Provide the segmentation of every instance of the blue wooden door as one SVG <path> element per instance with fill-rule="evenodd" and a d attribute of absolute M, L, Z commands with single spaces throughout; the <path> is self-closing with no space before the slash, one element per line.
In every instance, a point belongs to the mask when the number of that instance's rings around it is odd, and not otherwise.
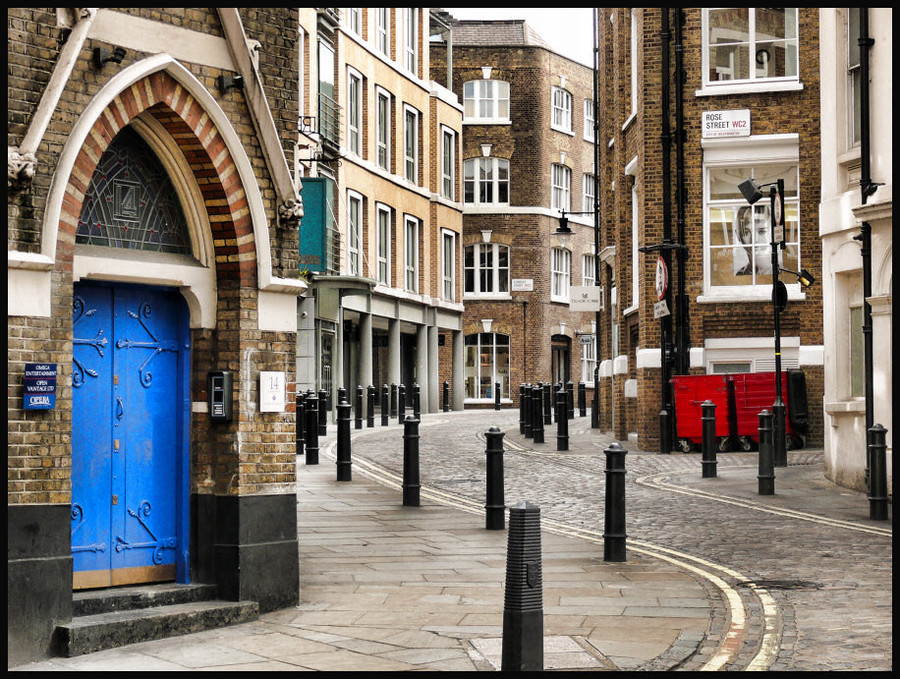
<path fill-rule="evenodd" d="M 147 287 L 76 283 L 73 308 L 73 433 L 72 546 L 76 588 L 178 579 L 186 582 L 187 550 L 187 429 L 189 421 L 187 390 L 189 335 L 185 304 L 177 292 Z"/>

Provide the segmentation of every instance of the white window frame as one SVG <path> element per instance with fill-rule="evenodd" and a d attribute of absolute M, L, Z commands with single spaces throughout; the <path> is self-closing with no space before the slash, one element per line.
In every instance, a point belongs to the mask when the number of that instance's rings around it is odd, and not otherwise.
<path fill-rule="evenodd" d="M 791 256 L 796 251 L 796 259 L 785 260 L 786 249 L 780 251 L 781 266 L 799 271 L 802 265 L 800 257 L 802 226 L 802 198 L 799 192 L 799 134 L 791 133 L 775 135 L 757 135 L 726 143 L 720 140 L 703 140 L 703 193 L 704 291 L 697 302 L 741 302 L 770 300 L 772 287 L 770 275 L 763 273 L 763 280 L 755 284 L 733 285 L 712 285 L 711 276 L 712 249 L 710 209 L 724 209 L 730 206 L 736 211 L 748 204 L 738 198 L 726 201 L 710 201 L 710 174 L 730 167 L 739 175 L 788 165 L 795 168 L 797 176 L 786 183 L 785 211 L 786 215 L 785 237 Z M 790 276 L 783 276 L 789 299 L 802 300 L 805 296 L 798 281 Z M 762 189 L 765 195 L 753 207 L 767 210 L 769 205 L 768 187 Z M 743 181 L 747 176 L 735 176 L 734 181 Z M 797 241 L 789 240 L 792 233 L 796 233 Z M 793 193 L 791 186 L 798 186 L 797 194 Z M 797 226 L 788 226 L 793 217 Z"/>
<path fill-rule="evenodd" d="M 464 122 L 493 123 L 510 123 L 510 83 L 502 80 L 484 79 L 464 82 L 463 89 Z"/>
<path fill-rule="evenodd" d="M 581 349 L 581 381 L 588 387 L 595 387 L 595 371 L 597 363 L 597 345 L 596 322 L 591 321 L 592 332 L 589 343 L 580 343 Z"/>
<path fill-rule="evenodd" d="M 376 248 L 376 265 L 375 278 L 379 283 L 391 287 L 391 249 L 393 212 L 392 208 L 384 204 L 376 203 L 376 221 L 375 226 Z"/>
<path fill-rule="evenodd" d="M 390 172 L 391 162 L 391 121 L 392 95 L 386 90 L 376 87 L 376 109 L 375 113 L 376 123 L 376 144 L 375 157 L 376 165 Z M 382 113 L 382 103 L 385 105 Z"/>
<path fill-rule="evenodd" d="M 419 123 L 421 114 L 418 110 L 408 105 L 404 105 L 404 139 L 403 137 L 404 160 L 403 177 L 408 181 L 414 184 L 418 185 L 419 165 Z"/>
<path fill-rule="evenodd" d="M 419 290 L 419 230 L 421 222 L 419 219 L 411 215 L 406 214 L 404 217 L 404 289 L 411 293 L 418 294 Z"/>
<path fill-rule="evenodd" d="M 456 175 L 457 132 L 451 128 L 441 125 L 441 183 L 440 190 L 441 196 L 451 201 L 455 200 Z"/>
<path fill-rule="evenodd" d="M 418 24 L 419 8 L 404 8 L 405 35 L 404 46 L 404 65 L 407 71 L 417 76 L 418 72 L 419 51 L 418 44 Z"/>
<path fill-rule="evenodd" d="M 466 391 L 465 402 L 472 403 L 489 403 L 495 401 L 494 387 L 498 381 L 501 385 L 500 393 L 501 400 L 509 400 L 511 387 L 509 378 L 510 374 L 511 349 L 510 336 L 499 333 L 482 333 L 470 334 L 464 338 L 464 343 L 466 378 Z M 491 376 L 487 391 L 490 396 L 482 396 L 481 357 L 483 352 L 482 348 L 486 349 L 491 346 L 490 355 Z M 506 363 L 497 364 L 498 346 L 506 348 Z M 470 349 L 474 350 L 473 365 L 469 366 L 469 359 Z M 490 336 L 490 344 L 482 343 L 483 338 L 487 342 L 486 336 Z M 506 338 L 502 344 L 497 341 L 499 337 Z M 474 344 L 470 340 L 472 336 L 477 336 Z M 470 375 L 469 370 L 473 371 Z"/>
<path fill-rule="evenodd" d="M 391 49 L 391 31 L 390 8 L 374 8 L 374 27 L 375 47 L 377 52 L 390 59 Z"/>
<path fill-rule="evenodd" d="M 551 129 L 568 134 L 573 134 L 573 101 L 572 94 L 563 88 L 554 86 L 551 89 Z"/>
<path fill-rule="evenodd" d="M 361 35 L 361 8 L 347 8 L 347 25 L 350 30 L 357 35 Z"/>
<path fill-rule="evenodd" d="M 565 165 L 554 163 L 551 167 L 551 209 L 558 210 L 571 211 L 571 206 L 570 200 L 571 192 L 571 169 Z"/>
<path fill-rule="evenodd" d="M 846 90 L 847 94 L 846 115 L 847 126 L 846 135 L 846 149 L 851 150 L 859 147 L 861 138 L 861 50 L 858 43 L 860 11 L 868 11 L 857 7 L 844 8 L 844 27 L 846 34 L 846 47 L 845 51 L 846 67 Z"/>
<path fill-rule="evenodd" d="M 363 80 L 361 73 L 352 67 L 348 67 L 347 112 L 347 147 L 349 152 L 358 156 L 362 156 L 363 142 Z"/>
<path fill-rule="evenodd" d="M 793 26 L 787 28 L 787 33 L 793 32 L 793 36 L 773 41 L 757 40 L 756 15 L 758 8 L 729 8 L 727 11 L 747 10 L 749 27 L 747 40 L 735 39 L 732 44 L 736 46 L 746 45 L 747 57 L 752 53 L 756 56 L 750 64 L 751 68 L 747 78 L 727 78 L 719 80 L 710 79 L 712 45 L 710 43 L 711 20 L 710 13 L 726 9 L 702 8 L 702 90 L 696 93 L 700 96 L 714 94 L 726 94 L 742 92 L 761 91 L 795 90 L 802 88 L 799 78 L 799 8 L 785 8 L 793 11 Z M 757 75 L 755 62 L 761 57 L 764 61 L 759 64 L 768 63 L 765 59 L 767 52 L 762 46 L 769 42 L 779 42 L 784 44 L 785 52 L 785 64 L 790 59 L 792 66 L 786 69 L 787 74 L 782 76 Z M 718 44 L 724 46 L 721 40 Z M 722 73 L 727 73 L 727 67 Z"/>
<path fill-rule="evenodd" d="M 633 117 L 637 115 L 637 108 L 639 73 L 638 53 L 639 37 L 638 8 L 632 8 L 630 12 L 630 111 L 629 120 Z"/>
<path fill-rule="evenodd" d="M 571 251 L 564 248 L 551 248 L 551 302 L 569 303 L 570 299 L 571 257 Z"/>
<path fill-rule="evenodd" d="M 582 285 L 588 287 L 594 287 L 596 284 L 597 258 L 591 253 L 582 254 Z"/>
<path fill-rule="evenodd" d="M 465 247 L 464 270 L 464 297 L 502 299 L 510 298 L 510 247 L 497 243 L 475 243 Z M 505 259 L 505 266 L 500 266 L 501 259 Z M 501 252 L 505 256 L 501 258 Z"/>
<path fill-rule="evenodd" d="M 464 187 L 463 196 L 465 204 L 478 205 L 509 205 L 510 185 L 509 177 L 510 167 L 509 160 L 495 157 L 479 157 L 465 160 L 463 165 L 464 173 Z M 483 200 L 483 196 L 489 193 L 491 200 Z M 505 200 L 500 199 L 501 193 L 505 194 Z M 505 174 L 505 179 L 501 178 L 501 174 Z"/>
<path fill-rule="evenodd" d="M 595 119 L 594 112 L 595 108 L 593 99 L 584 99 L 584 124 L 583 137 L 585 141 L 593 142 L 595 138 Z"/>
<path fill-rule="evenodd" d="M 582 211 L 587 212 L 593 212 L 595 209 L 595 197 L 596 179 L 595 175 L 588 173 L 583 173 L 582 192 L 583 199 L 582 204 Z"/>
<path fill-rule="evenodd" d="M 454 301 L 456 297 L 456 280 L 457 234 L 449 229 L 441 229 L 441 298 L 450 301 Z"/>
<path fill-rule="evenodd" d="M 363 261 L 362 254 L 362 248 L 364 221 L 364 200 L 361 193 L 347 189 L 347 270 L 350 275 L 359 276 L 363 275 L 362 265 Z"/>

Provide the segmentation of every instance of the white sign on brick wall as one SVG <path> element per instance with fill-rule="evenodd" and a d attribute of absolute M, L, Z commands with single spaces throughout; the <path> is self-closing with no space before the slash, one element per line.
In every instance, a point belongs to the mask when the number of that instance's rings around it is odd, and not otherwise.
<path fill-rule="evenodd" d="M 750 109 L 740 109 L 742 110 L 703 111 L 701 129 L 703 138 L 735 137 L 740 136 L 749 136 L 751 131 L 750 124 Z"/>

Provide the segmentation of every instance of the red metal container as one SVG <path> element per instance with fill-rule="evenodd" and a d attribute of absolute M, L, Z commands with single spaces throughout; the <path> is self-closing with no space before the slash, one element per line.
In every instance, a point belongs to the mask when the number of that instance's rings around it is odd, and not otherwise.
<path fill-rule="evenodd" d="M 775 371 L 771 372 L 745 373 L 733 374 L 735 402 L 736 435 L 745 449 L 750 449 L 745 440 L 758 446 L 759 432 L 759 413 L 765 409 L 772 412 L 776 396 Z M 782 371 L 782 399 L 785 405 L 786 435 L 792 435 L 791 429 L 788 390 L 788 376 L 786 371 Z"/>
<path fill-rule="evenodd" d="M 720 374 L 708 375 L 679 375 L 673 377 L 673 386 L 676 415 L 676 434 L 677 444 L 683 452 L 688 452 L 693 448 L 699 448 L 702 444 L 702 403 L 709 400 L 716 405 L 715 416 L 716 420 L 715 427 L 718 449 L 724 450 L 732 436 L 733 404 L 731 381 L 732 375 Z"/>

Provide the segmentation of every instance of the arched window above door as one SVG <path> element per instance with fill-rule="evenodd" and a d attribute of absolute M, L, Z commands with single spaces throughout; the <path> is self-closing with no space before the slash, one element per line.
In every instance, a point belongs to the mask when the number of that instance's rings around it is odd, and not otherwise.
<path fill-rule="evenodd" d="M 176 191 L 164 167 L 154 152 L 138 133 L 126 126 L 116 137 L 100 158 L 86 193 L 76 235 L 76 243 L 96 246 L 190 255 L 192 251 L 187 222 Z"/>

